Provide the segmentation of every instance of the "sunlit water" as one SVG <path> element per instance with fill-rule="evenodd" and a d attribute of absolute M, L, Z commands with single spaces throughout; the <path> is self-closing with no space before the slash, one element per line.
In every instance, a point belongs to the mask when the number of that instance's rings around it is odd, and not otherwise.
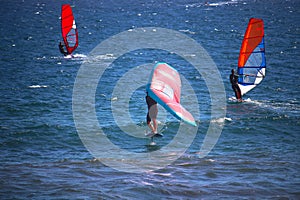
<path fill-rule="evenodd" d="M 239 198 L 252 199 L 299 199 L 300 194 L 299 161 L 299 131 L 300 127 L 299 78 L 299 16 L 300 4 L 297 0 L 285 1 L 278 0 L 272 1 L 212 1 L 205 5 L 205 1 L 99 1 L 68 1 L 73 7 L 79 32 L 79 46 L 73 58 L 67 59 L 59 54 L 58 43 L 60 39 L 60 8 L 62 2 L 5 0 L 0 7 L 0 55 L 1 81 L 0 122 L 1 142 L 0 199 L 158 199 L 235 199 Z M 164 128 L 164 137 L 155 139 L 156 146 L 149 146 L 150 140 L 146 138 L 129 136 L 116 124 L 110 108 L 114 104 L 122 100 L 112 94 L 116 83 L 128 70 L 146 63 L 167 62 L 174 66 L 189 81 L 198 98 L 200 115 L 197 119 L 198 129 L 192 144 L 177 160 L 166 167 L 158 170 L 135 174 L 119 171 L 105 165 L 98 159 L 94 158 L 80 140 L 73 118 L 72 105 L 73 88 L 78 70 L 83 62 L 115 59 L 114 55 L 107 54 L 97 58 L 89 56 L 89 52 L 101 42 L 118 33 L 140 27 L 160 27 L 175 30 L 195 40 L 205 48 L 219 69 L 226 90 L 226 119 L 216 119 L 212 123 L 224 123 L 222 134 L 211 152 L 204 158 L 198 155 L 211 119 L 210 95 L 202 76 L 196 72 L 188 62 L 173 53 L 157 50 L 142 50 L 128 53 L 117 59 L 104 74 L 96 90 L 95 108 L 99 122 L 108 138 L 119 147 L 135 153 L 145 153 L 159 150 L 172 141 L 178 129 L 179 122 L 160 108 L 160 127 Z M 264 82 L 247 95 L 248 102 L 237 104 L 227 100 L 234 95 L 228 79 L 231 68 L 236 67 L 240 45 L 250 16 L 264 19 L 267 63 L 267 75 Z M 146 130 L 145 118 L 146 112 L 144 87 L 140 87 L 132 94 L 129 107 L 131 120 L 122 118 L 120 124 L 131 131 L 138 125 Z M 182 103 L 193 110 L 188 104 L 189 91 L 184 92 Z M 131 89 L 129 84 L 124 90 Z"/>

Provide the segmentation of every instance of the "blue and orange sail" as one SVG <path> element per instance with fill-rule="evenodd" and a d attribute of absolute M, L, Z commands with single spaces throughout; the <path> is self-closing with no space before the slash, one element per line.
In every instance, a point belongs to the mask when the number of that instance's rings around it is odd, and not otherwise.
<path fill-rule="evenodd" d="M 195 121 L 191 113 L 186 110 L 180 103 L 181 89 L 181 83 L 180 76 L 176 69 L 172 68 L 171 66 L 166 63 L 161 62 L 156 64 L 150 75 L 149 83 L 146 88 L 148 95 L 165 108 L 169 112 L 178 119 L 186 123 L 191 125 L 196 126 Z"/>
<path fill-rule="evenodd" d="M 77 28 L 73 14 L 71 6 L 68 4 L 64 4 L 63 6 L 62 4 L 61 17 L 61 30 L 64 43 L 66 47 L 67 53 L 70 54 L 78 47 L 78 33 Z"/>
<path fill-rule="evenodd" d="M 251 18 L 248 24 L 241 47 L 238 62 L 238 83 L 241 90 L 242 95 L 246 94 L 249 91 L 254 88 L 265 78 L 266 68 L 265 48 L 264 35 L 264 24 L 262 19 L 255 18 Z"/>

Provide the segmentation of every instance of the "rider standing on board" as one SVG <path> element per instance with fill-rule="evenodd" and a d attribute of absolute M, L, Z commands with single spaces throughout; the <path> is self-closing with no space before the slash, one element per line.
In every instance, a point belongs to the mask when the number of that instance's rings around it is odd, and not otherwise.
<path fill-rule="evenodd" d="M 156 120 L 158 112 L 157 102 L 154 100 L 149 96 L 148 97 L 148 92 L 146 92 L 146 102 L 148 107 L 147 118 L 147 124 L 151 131 L 151 133 L 149 134 L 153 135 L 157 134 L 157 120 Z M 152 120 L 153 126 L 151 123 Z"/>
<path fill-rule="evenodd" d="M 59 49 L 61 53 L 65 56 L 66 56 L 69 54 L 65 51 L 63 43 L 61 41 L 59 44 Z"/>
<path fill-rule="evenodd" d="M 230 76 L 230 80 L 232 87 L 233 91 L 234 90 L 236 98 L 238 102 L 242 102 L 242 98 L 241 91 L 238 84 L 238 74 L 237 76 L 234 72 L 234 68 L 233 70 L 232 68 Z"/>

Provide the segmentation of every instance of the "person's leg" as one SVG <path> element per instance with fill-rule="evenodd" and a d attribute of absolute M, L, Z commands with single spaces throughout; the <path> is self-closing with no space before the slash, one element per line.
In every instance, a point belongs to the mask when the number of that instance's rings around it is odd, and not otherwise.
<path fill-rule="evenodd" d="M 152 131 L 151 137 L 156 136 L 162 137 L 163 135 L 157 131 L 158 129 L 157 117 L 158 113 L 158 109 L 157 104 L 152 106 L 151 107 L 147 115 L 147 124 L 148 126 Z M 150 136 L 149 133 L 148 136 Z"/>
<path fill-rule="evenodd" d="M 240 89 L 238 85 L 236 87 L 236 91 L 237 95 L 236 93 L 237 99 L 240 103 L 242 100 L 241 90 Z"/>
<path fill-rule="evenodd" d="M 237 100 L 241 98 L 239 94 L 240 94 L 238 90 L 240 89 L 238 87 L 234 85 L 232 88 L 233 88 L 235 95 L 235 96 Z"/>
<path fill-rule="evenodd" d="M 157 133 L 157 129 L 158 127 L 157 122 L 158 108 L 157 104 L 156 104 L 151 107 L 151 111 L 150 115 L 151 114 L 150 116 L 153 123 L 154 134 L 155 133 Z"/>
<path fill-rule="evenodd" d="M 154 118 L 152 119 L 153 125 L 153 132 L 156 133 L 157 133 L 157 129 L 158 125 L 157 127 L 157 122 L 156 118 Z"/>
<path fill-rule="evenodd" d="M 155 130 L 151 123 L 151 119 L 149 115 L 149 111 L 147 114 L 147 124 L 151 131 L 151 132 L 155 132 Z"/>

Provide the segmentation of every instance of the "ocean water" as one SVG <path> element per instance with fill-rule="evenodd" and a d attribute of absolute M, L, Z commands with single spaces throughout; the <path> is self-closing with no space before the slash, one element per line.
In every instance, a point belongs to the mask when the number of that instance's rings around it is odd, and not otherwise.
<path fill-rule="evenodd" d="M 0 151 L 0 199 L 300 199 L 299 155 L 300 103 L 299 65 L 300 2 L 296 0 L 283 0 L 261 1 L 254 0 L 208 1 L 182 0 L 144 1 L 122 0 L 100 1 L 75 1 L 3 0 L 0 7 L 0 61 L 1 75 L 0 88 L 1 92 L 0 103 Z M 144 96 L 145 82 L 152 65 L 159 61 L 166 62 L 177 69 L 191 87 L 184 89 L 182 103 L 196 116 L 197 128 L 193 129 L 180 123 L 160 107 L 159 112 L 160 127 L 164 133 L 164 138 L 155 138 L 156 146 L 149 146 L 150 140 L 144 137 L 146 108 Z M 91 52 L 96 46 L 120 33 L 129 33 L 145 26 L 158 31 L 162 28 L 175 31 L 195 41 L 204 48 L 216 65 L 220 78 L 209 67 L 200 75 L 184 57 L 162 49 L 138 49 L 119 56 L 110 52 L 97 56 Z M 265 25 L 265 36 L 267 63 L 267 76 L 261 84 L 245 96 L 248 102 L 236 104 L 228 100 L 233 94 L 228 78 L 231 69 L 236 67 L 240 45 L 250 17 L 263 18 Z M 114 60 L 103 73 L 94 90 L 94 104 L 83 103 L 79 115 L 92 107 L 95 111 L 97 122 L 108 140 L 120 148 L 129 152 L 128 157 L 121 157 L 114 151 L 105 151 L 99 136 L 88 129 L 79 129 L 76 119 L 77 105 L 74 101 L 77 81 L 84 64 L 103 63 L 108 65 Z M 64 58 L 58 51 L 58 44 L 61 39 L 60 26 L 60 10 L 62 2 L 72 5 L 79 32 L 79 46 L 71 59 Z M 218 97 L 226 103 L 221 112 L 226 112 L 224 117 L 220 118 L 212 112 L 212 100 L 204 76 L 224 84 L 225 94 Z M 213 148 L 205 156 L 201 156 L 201 148 L 211 124 L 222 129 Z M 124 37 L 124 46 L 142 43 L 144 36 L 133 41 Z M 161 152 L 161 157 L 167 164 L 157 167 L 155 152 Z M 143 161 L 142 165 L 136 160 L 129 160 L 133 154 Z M 123 101 L 122 94 L 127 94 L 131 91 L 128 102 Z M 127 166 L 140 166 L 141 171 L 135 168 L 129 173 Z M 170 45 L 170 41 L 163 37 L 160 41 Z M 122 112 L 128 105 L 129 117 Z M 178 142 L 170 148 L 165 148 L 174 141 Z M 92 125 L 87 117 L 86 127 Z M 196 97 L 196 106 L 192 102 L 192 97 Z M 188 58 L 193 58 L 194 54 L 187 54 Z M 139 70 L 127 74 L 131 69 Z M 86 92 L 91 89 L 87 83 Z M 190 145 L 184 144 L 190 138 Z M 175 45 L 181 41 L 171 41 Z M 87 141 L 91 139 L 93 148 Z M 184 43 L 177 45 L 186 48 Z M 125 84 L 121 81 L 126 76 Z M 115 92 L 116 87 L 122 92 Z M 213 129 L 212 134 L 219 132 Z"/>

